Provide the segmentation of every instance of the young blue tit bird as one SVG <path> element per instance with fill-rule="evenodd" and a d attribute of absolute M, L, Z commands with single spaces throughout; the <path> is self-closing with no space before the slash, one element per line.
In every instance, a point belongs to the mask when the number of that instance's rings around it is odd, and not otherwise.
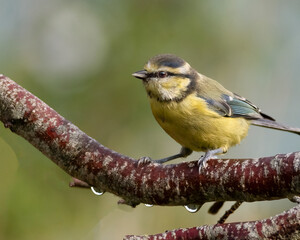
<path fill-rule="evenodd" d="M 246 99 L 226 89 L 216 81 L 205 76 L 199 73 L 194 69 L 184 60 L 174 55 L 168 54 L 163 54 L 151 58 L 145 65 L 143 70 L 133 73 L 133 76 L 142 80 L 150 101 L 152 112 L 159 125 L 176 141 L 182 146 L 181 150 L 178 154 L 155 161 L 155 162 L 162 163 L 181 157 L 186 157 L 194 151 L 206 153 L 198 161 L 200 167 L 204 165 L 205 161 L 217 154 L 226 153 L 230 147 L 240 143 L 242 139 L 246 137 L 250 124 L 300 134 L 300 128 L 292 128 L 276 122 L 273 118 L 261 112 L 259 108 Z"/>

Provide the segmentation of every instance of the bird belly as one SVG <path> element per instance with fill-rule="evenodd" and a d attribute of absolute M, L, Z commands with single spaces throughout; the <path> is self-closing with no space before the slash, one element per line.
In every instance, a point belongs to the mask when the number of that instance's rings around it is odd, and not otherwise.
<path fill-rule="evenodd" d="M 153 114 L 160 125 L 171 137 L 181 145 L 194 151 L 205 151 L 220 148 L 222 148 L 225 153 L 228 148 L 237 144 L 246 136 L 249 128 L 249 122 L 243 118 L 236 118 L 224 117 L 206 107 L 206 103 L 202 99 L 193 97 L 191 96 L 178 103 L 176 102 L 158 102 L 154 100 L 151 101 L 151 106 Z"/>

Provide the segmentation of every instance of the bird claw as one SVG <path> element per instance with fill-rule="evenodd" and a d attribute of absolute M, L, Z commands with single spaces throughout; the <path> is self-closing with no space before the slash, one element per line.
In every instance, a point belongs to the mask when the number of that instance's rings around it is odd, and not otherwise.
<path fill-rule="evenodd" d="M 207 166 L 207 160 L 211 159 L 215 159 L 217 158 L 216 154 L 224 153 L 224 150 L 221 148 L 217 148 L 219 149 L 210 150 L 206 152 L 204 156 L 200 156 L 202 157 L 198 160 L 199 169 L 199 173 L 200 173 L 202 168 L 206 168 Z"/>
<path fill-rule="evenodd" d="M 207 166 L 207 160 L 210 158 L 208 156 L 204 155 L 203 157 L 202 155 L 198 161 L 199 171 L 200 174 L 202 168 L 206 168 Z"/>
<path fill-rule="evenodd" d="M 138 166 L 140 166 L 151 163 L 152 161 L 153 160 L 149 157 L 142 157 L 137 160 L 138 162 Z"/>

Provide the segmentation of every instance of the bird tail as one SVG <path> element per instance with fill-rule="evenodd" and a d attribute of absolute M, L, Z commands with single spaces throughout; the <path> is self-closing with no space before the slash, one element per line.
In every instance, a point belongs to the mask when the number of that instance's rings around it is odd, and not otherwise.
<path fill-rule="evenodd" d="M 294 133 L 300 135 L 300 128 L 295 128 L 284 125 L 273 120 L 262 118 L 261 119 L 257 119 L 251 120 L 251 124 L 253 125 L 260 126 L 268 128 L 280 130 L 289 132 Z"/>

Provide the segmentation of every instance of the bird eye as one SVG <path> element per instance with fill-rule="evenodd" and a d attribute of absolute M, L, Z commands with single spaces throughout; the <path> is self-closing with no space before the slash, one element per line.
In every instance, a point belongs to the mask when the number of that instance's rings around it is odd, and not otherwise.
<path fill-rule="evenodd" d="M 160 78 L 164 78 L 168 76 L 168 73 L 164 71 L 160 71 L 159 73 L 158 71 L 158 77 Z"/>

